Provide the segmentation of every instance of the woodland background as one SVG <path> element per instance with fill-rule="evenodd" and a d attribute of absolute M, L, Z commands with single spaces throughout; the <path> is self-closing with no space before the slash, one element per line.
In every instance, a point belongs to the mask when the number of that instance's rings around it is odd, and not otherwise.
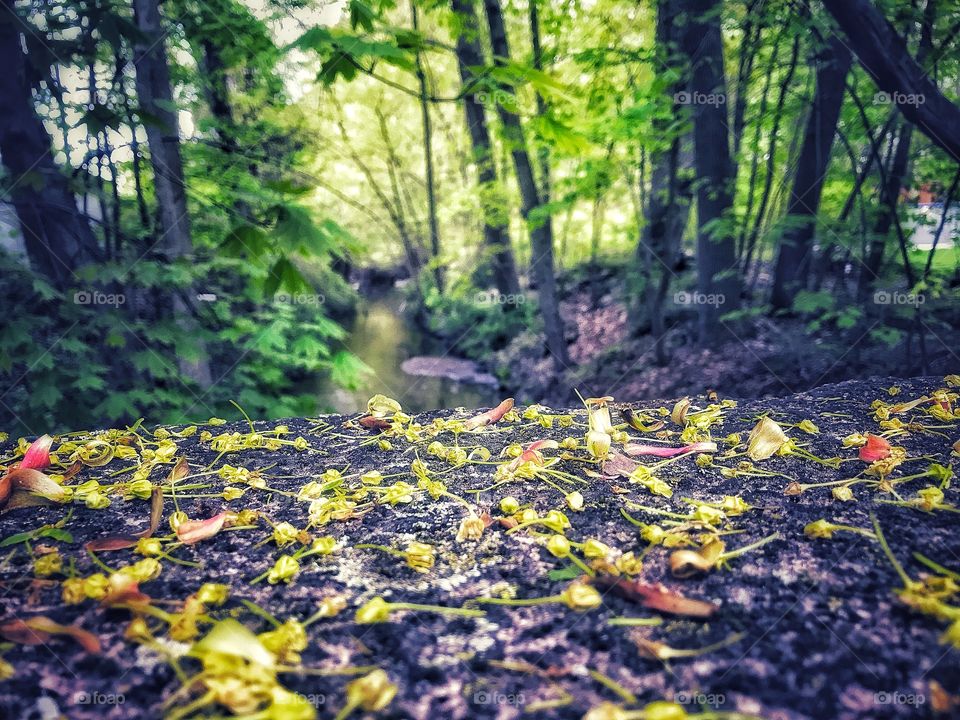
<path fill-rule="evenodd" d="M 449 0 L 319 2 L 315 0 L 0 0 L 0 246 L 0 428 L 20 433 L 235 414 L 234 401 L 253 417 L 307 415 L 333 407 L 337 387 L 368 396 L 379 387 L 371 358 L 390 350 L 395 327 L 366 329 L 381 344 L 361 347 L 354 325 L 380 293 L 394 293 L 403 322 L 438 356 L 470 359 L 495 379 L 482 394 L 445 397 L 488 404 L 501 395 L 563 403 L 573 392 L 637 399 L 716 389 L 734 397 L 779 394 L 850 377 L 957 371 L 960 267 L 954 212 L 960 177 L 960 3 L 950 0 Z M 408 408 L 429 406 L 413 378 L 394 391 Z"/>

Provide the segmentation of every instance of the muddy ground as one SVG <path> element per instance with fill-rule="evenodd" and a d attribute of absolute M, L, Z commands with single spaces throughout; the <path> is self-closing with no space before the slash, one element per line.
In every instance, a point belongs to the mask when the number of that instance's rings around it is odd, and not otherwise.
<path fill-rule="evenodd" d="M 839 533 L 831 540 L 805 538 L 804 525 L 820 518 L 869 529 L 874 511 L 894 552 L 914 579 L 925 571 L 911 556 L 916 551 L 960 572 L 960 528 L 956 512 L 928 512 L 876 502 L 891 495 L 854 485 L 855 501 L 838 502 L 827 487 L 785 496 L 790 479 L 809 484 L 853 477 L 867 466 L 840 440 L 851 433 L 879 432 L 870 402 L 905 402 L 944 386 L 943 378 L 882 378 L 827 386 L 781 399 L 741 401 L 711 432 L 714 438 L 748 433 L 763 413 L 785 426 L 807 419 L 819 425 L 819 435 L 787 430 L 815 456 L 847 458 L 836 470 L 796 456 L 763 459 L 756 466 L 777 476 L 724 478 L 718 470 L 743 458 L 700 467 L 687 455 L 657 473 L 675 491 L 668 500 L 626 480 L 591 477 L 582 461 L 562 460 L 553 467 L 578 476 L 586 507 L 578 513 L 566 508 L 563 494 L 539 479 L 518 480 L 489 491 L 499 454 L 511 443 L 580 437 L 582 459 L 585 410 L 573 410 L 574 427 L 549 427 L 523 420 L 459 435 L 460 446 L 487 446 L 492 460 L 455 467 L 427 452 L 430 442 L 455 443 L 450 431 L 414 444 L 395 437 L 389 450 L 369 441 L 377 432 L 348 426 L 341 415 L 255 424 L 262 433 L 282 424 L 308 441 L 311 449 L 249 450 L 219 455 L 198 435 L 174 440 L 193 471 L 225 464 L 261 470 L 269 489 L 293 493 L 331 467 L 347 474 L 375 470 L 417 486 L 409 466 L 418 455 L 447 487 L 496 519 L 477 542 L 454 540 L 467 509 L 454 500 L 417 493 L 409 504 L 375 504 L 361 516 L 310 529 L 339 541 L 334 554 L 307 558 L 291 584 L 249 584 L 280 556 L 265 519 L 255 529 L 230 531 L 173 551 L 175 558 L 201 563 L 199 568 L 164 562 L 161 575 L 139 587 L 156 605 L 172 612 L 205 582 L 227 583 L 232 595 L 223 607 L 209 609 L 210 620 L 233 616 L 258 633 L 270 626 L 240 601 L 252 601 L 281 620 L 309 618 L 321 598 L 343 594 L 348 605 L 340 615 L 311 624 L 301 664 L 307 668 L 377 665 L 399 686 L 396 698 L 373 718 L 579 718 L 605 700 L 636 709 L 661 699 L 676 701 L 691 715 L 716 708 L 774 720 L 935 718 L 931 682 L 954 694 L 960 693 L 960 651 L 939 641 L 947 623 L 904 607 L 892 592 L 902 584 L 877 542 L 860 534 Z M 529 532 L 506 533 L 498 503 L 507 494 L 542 513 L 562 509 L 571 520 L 570 540 L 599 539 L 618 551 L 641 552 L 648 545 L 620 512 L 630 501 L 683 514 L 691 508 L 682 498 L 711 502 L 737 494 L 756 508 L 730 521 L 744 532 L 725 538 L 732 549 L 779 531 L 781 538 L 706 575 L 684 580 L 673 579 L 664 547 L 648 552 L 640 579 L 719 605 L 715 616 L 705 621 L 665 615 L 659 626 L 633 628 L 608 625 L 611 617 L 656 617 L 659 613 L 605 589 L 601 607 L 581 614 L 559 604 L 519 607 L 487 605 L 485 618 L 454 618 L 427 612 L 399 612 L 381 624 L 355 623 L 354 611 L 376 594 L 387 600 L 453 606 L 507 589 L 517 598 L 547 597 L 563 591 L 570 579 L 550 580 L 548 572 L 569 567 Z M 94 600 L 66 606 L 61 597 L 63 574 L 36 580 L 26 544 L 0 548 L 0 623 L 42 615 L 92 631 L 102 641 L 102 654 L 92 656 L 68 637 L 57 636 L 40 645 L 14 645 L 1 654 L 15 674 L 0 685 L 0 716 L 7 718 L 161 718 L 166 700 L 182 686 L 169 663 L 155 649 L 124 638 L 132 612 L 104 607 Z M 147 526 L 149 501 L 113 497 L 111 507 L 94 510 L 76 501 L 66 527 L 74 541 L 36 540 L 31 549 L 56 546 L 81 577 L 98 571 L 83 544 L 109 533 L 133 533 Z M 178 506 L 192 518 L 209 518 L 225 509 L 258 511 L 271 521 L 307 527 L 309 502 L 250 486 L 239 500 L 180 497 Z M 960 423 L 937 421 L 919 408 L 906 417 L 937 429 L 896 436 L 909 458 L 892 477 L 922 472 L 933 461 L 949 466 Z M 348 677 L 281 674 L 283 686 L 310 699 L 319 717 L 334 717 L 344 705 Z M 402 548 L 413 539 L 437 546 L 436 565 L 423 575 L 383 551 L 353 548 L 359 542 Z M 57 506 L 14 510 L 0 517 L 0 539 L 62 519 L 67 509 Z M 643 655 L 637 637 L 688 650 L 735 640 L 701 656 L 661 662 Z M 84 467 L 72 483 L 98 478 L 105 484 L 126 478 L 132 461 L 116 459 L 104 467 Z M 113 569 L 141 558 L 127 549 L 98 554 Z M 165 639 L 163 623 L 150 620 L 158 642 L 177 655 L 190 647 Z M 435 418 L 470 417 L 475 411 L 452 410 L 417 417 L 425 426 Z M 597 679 L 603 675 L 636 696 L 633 705 Z M 167 497 L 158 537 L 168 537 L 173 502 Z M 902 496 L 911 499 L 929 478 L 896 486 Z M 232 422 L 211 432 L 249 432 L 246 422 Z M 202 493 L 219 494 L 226 483 L 215 475 Z M 162 486 L 171 465 L 155 469 L 151 481 Z M 663 523 L 664 518 L 631 509 L 639 520 Z M 12 459 L 15 442 L 0 445 L 0 458 Z M 956 481 L 944 501 L 959 505 Z M 194 673 L 198 662 L 182 657 L 181 666 Z M 230 715 L 224 708 L 210 707 L 210 716 Z"/>

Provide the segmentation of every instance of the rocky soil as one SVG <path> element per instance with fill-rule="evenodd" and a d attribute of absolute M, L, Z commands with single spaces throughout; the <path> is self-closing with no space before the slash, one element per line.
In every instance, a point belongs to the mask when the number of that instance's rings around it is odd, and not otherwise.
<path fill-rule="evenodd" d="M 890 416 L 904 424 L 881 426 L 871 403 L 907 403 L 947 387 L 942 377 L 903 380 L 883 378 L 824 386 L 806 393 L 722 407 L 708 434 L 720 444 L 711 464 L 691 453 L 662 464 L 657 457 L 637 457 L 673 490 L 669 499 L 594 462 L 583 443 L 588 421 L 585 409 L 520 411 L 475 432 L 445 422 L 479 411 L 451 410 L 420 415 L 387 436 L 340 415 L 254 424 L 259 441 L 244 421 L 200 428 L 183 438 L 142 428 L 56 438 L 54 475 L 72 466 L 72 442 L 88 460 L 66 486 L 97 480 L 109 506 L 80 488 L 71 503 L 9 510 L 0 519 L 0 628 L 13 643 L 1 644 L 0 717 L 16 718 L 225 717 L 237 712 L 260 718 L 343 717 L 359 690 L 351 681 L 381 667 L 397 692 L 381 710 L 356 709 L 350 717 L 471 719 L 476 718 L 605 718 L 760 717 L 772 720 L 960 717 L 960 638 L 945 635 L 950 620 L 909 607 L 896 592 L 905 583 L 871 531 L 874 514 L 894 556 L 912 580 L 956 606 L 956 582 L 915 560 L 917 551 L 954 573 L 960 572 L 960 532 L 957 484 L 926 473 L 932 464 L 955 465 L 960 418 L 934 418 L 929 400 Z M 256 634 L 275 629 L 271 619 L 307 621 L 323 603 L 341 611 L 306 626 L 305 641 L 270 650 L 278 668 L 244 667 L 266 684 L 257 688 L 247 673 L 227 692 L 213 681 L 214 656 L 195 643 L 231 617 Z M 688 527 L 691 541 L 719 534 L 729 551 L 777 534 L 776 538 L 720 567 L 680 580 L 670 571 L 671 548 L 650 544 L 627 518 L 670 531 L 673 513 L 688 517 L 699 503 L 722 503 L 725 496 L 740 498 L 752 509 Z M 142 532 L 150 520 L 150 489 L 131 485 L 138 466 L 162 495 L 160 575 L 138 583 L 140 596 L 104 594 L 87 578 L 144 560 L 131 549 L 87 553 L 85 543 L 109 535 Z M 581 581 L 579 567 L 547 550 L 552 510 L 564 513 L 571 526 L 558 528 L 573 544 L 596 538 L 610 548 L 592 561 L 577 544 L 573 554 L 598 575 L 582 584 L 598 588 L 599 606 L 573 608 L 561 602 L 520 606 L 471 602 L 479 598 L 549 599 Z M 643 556 L 641 571 L 626 578 L 717 606 L 708 619 L 661 612 L 612 583 L 610 574 L 629 569 L 621 554 Z M 880 487 L 845 436 L 880 432 L 907 456 Z M 747 436 L 763 414 L 773 419 L 806 452 L 771 456 L 746 467 Z M 376 596 L 391 602 L 483 609 L 481 618 L 425 610 L 394 610 L 383 622 L 359 623 L 354 613 Z M 680 442 L 681 427 L 657 411 L 675 407 L 672 400 L 631 406 L 664 427 L 644 433 L 627 427 L 629 442 Z M 230 510 L 224 528 L 192 544 L 180 544 L 169 523 L 177 507 L 191 519 L 208 519 Z M 99 654 L 60 633 L 25 637 L 19 624 L 39 616 L 83 628 L 99 640 Z M 567 448 L 544 447 L 526 477 L 506 472 L 519 445 L 567 438 Z M 499 503 L 510 495 L 544 521 L 517 528 Z M 402 556 L 413 540 L 433 546 L 433 565 L 419 573 Z M 813 539 L 803 529 L 819 518 L 864 530 Z M 837 500 L 828 485 L 785 494 L 791 483 L 811 484 L 853 479 L 851 500 Z M 226 602 L 206 601 L 188 623 L 204 583 L 228 585 Z M 299 572 L 261 580 L 281 556 L 299 554 Z M 919 507 L 918 490 L 944 485 L 944 497 L 931 512 Z M 456 538 L 471 513 L 487 523 L 478 539 Z M 0 446 L 0 466 L 20 460 L 13 439 Z M 253 661 L 248 639 L 219 650 Z M 322 536 L 335 539 L 331 552 L 304 554 Z M 575 490 L 583 496 L 583 509 L 571 509 L 565 496 Z M 59 532 L 10 537 L 60 522 Z M 688 418 L 715 400 L 695 396 Z M 615 618 L 649 618 L 649 625 L 621 626 Z M 217 437 L 230 433 L 241 449 L 224 449 Z M 805 454 L 842 460 L 834 468 L 814 461 Z M 279 686 L 303 702 L 277 702 Z M 283 543 L 283 522 L 302 532 Z M 793 426 L 806 419 L 818 426 L 817 434 Z M 49 571 L 54 549 L 63 558 L 59 570 Z"/>

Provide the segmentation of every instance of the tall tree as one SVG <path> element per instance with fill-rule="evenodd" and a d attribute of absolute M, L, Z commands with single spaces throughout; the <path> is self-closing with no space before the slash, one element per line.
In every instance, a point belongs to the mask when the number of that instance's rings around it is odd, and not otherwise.
<path fill-rule="evenodd" d="M 158 0 L 133 0 L 134 20 L 140 34 L 134 46 L 137 94 L 146 131 L 158 208 L 159 225 L 156 240 L 171 261 L 191 254 L 193 250 L 180 145 L 180 130 L 174 103 Z M 172 293 L 173 313 L 182 330 L 194 341 L 198 354 L 196 358 L 180 357 L 180 371 L 205 388 L 213 383 L 203 343 L 196 339 L 197 324 L 185 296 L 190 297 L 194 293 L 181 289 Z"/>
<path fill-rule="evenodd" d="M 796 168 L 782 237 L 775 268 L 771 299 L 772 305 L 779 309 L 791 307 L 798 291 L 806 287 L 810 272 L 817 215 L 844 96 L 846 79 L 852 60 L 849 51 L 839 38 L 831 37 L 826 43 L 821 53 L 815 57 L 816 71 L 816 83 L 813 103 L 806 122 L 803 142 Z"/>
<path fill-rule="evenodd" d="M 693 118 L 694 156 L 698 179 L 696 192 L 698 228 L 697 255 L 698 291 L 701 295 L 698 305 L 698 333 L 701 344 L 714 344 L 725 337 L 719 318 L 721 314 L 738 309 L 741 284 L 737 264 L 734 236 L 728 213 L 732 205 L 735 167 L 731 157 L 726 107 L 727 89 L 723 58 L 723 43 L 720 24 L 721 0 L 682 0 L 678 5 L 686 15 L 686 24 L 681 36 L 681 45 L 690 67 L 690 97 Z"/>
<path fill-rule="evenodd" d="M 51 150 L 51 139 L 35 109 L 33 101 L 30 58 L 23 52 L 22 33 L 23 21 L 16 12 L 13 0 L 2 0 L 0 7 L 0 64 L 4 69 L 0 76 L 0 156 L 10 176 L 8 193 L 17 214 L 31 266 L 57 287 L 65 290 L 75 282 L 77 269 L 97 260 L 100 255 L 96 239 L 87 220 L 80 212 L 66 176 L 55 165 Z"/>
<path fill-rule="evenodd" d="M 461 78 L 464 109 L 480 191 L 484 225 L 483 230 L 485 244 L 490 253 L 494 279 L 501 295 L 517 295 L 521 291 L 507 226 L 500 218 L 503 214 L 501 209 L 492 207 L 488 191 L 496 186 L 498 181 L 491 149 L 491 139 L 483 104 L 477 91 L 477 78 L 474 74 L 474 70 L 483 66 L 483 55 L 477 31 L 478 21 L 472 0 L 451 0 L 451 8 L 460 19 L 461 27 L 456 43 L 456 53 L 459 72 Z"/>
<path fill-rule="evenodd" d="M 552 222 L 548 213 L 541 217 L 537 212 L 544 204 L 536 184 L 530 158 L 519 117 L 516 113 L 516 103 L 510 109 L 502 102 L 497 102 L 497 109 L 503 128 L 504 137 L 510 151 L 521 196 L 521 213 L 530 232 L 531 254 L 531 271 L 537 287 L 539 308 L 544 322 L 547 345 L 553 357 L 555 367 L 560 371 L 566 368 L 569 358 L 561 319 L 554 271 Z M 501 8 L 499 0 L 484 0 L 492 51 L 496 65 L 503 66 L 511 56 Z M 498 83 L 498 91 L 508 95 L 511 90 L 504 84 Z"/>
<path fill-rule="evenodd" d="M 438 291 L 442 293 L 444 288 L 444 274 L 440 259 L 441 248 L 437 206 L 437 191 L 434 166 L 432 125 L 429 101 L 430 94 L 421 52 L 418 46 L 414 53 L 414 67 L 419 89 L 419 100 L 421 112 L 428 211 L 428 224 L 434 281 Z M 415 0 L 410 2 L 413 29 L 416 34 L 420 32 L 419 13 Z"/>
<path fill-rule="evenodd" d="M 645 207 L 645 217 L 636 254 L 644 269 L 646 309 L 655 343 L 657 362 L 662 365 L 668 360 L 664 340 L 665 331 L 663 307 L 681 250 L 681 240 L 688 221 L 692 198 L 691 158 L 689 133 L 679 133 L 671 117 L 664 117 L 655 121 L 654 128 L 658 136 L 665 139 L 664 145 L 656 147 L 653 155 L 649 197 Z M 656 53 L 661 63 L 670 69 L 677 64 L 677 7 L 671 0 L 659 0 L 657 4 L 656 33 Z M 665 87 L 665 96 L 677 114 L 677 99 L 688 91 L 682 68 Z"/>

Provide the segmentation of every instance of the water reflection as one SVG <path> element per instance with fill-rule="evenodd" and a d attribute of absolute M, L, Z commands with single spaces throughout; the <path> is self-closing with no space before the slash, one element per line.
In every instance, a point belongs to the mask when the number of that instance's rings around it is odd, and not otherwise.
<path fill-rule="evenodd" d="M 373 372 L 362 379 L 357 390 L 342 389 L 323 379 L 319 390 L 321 411 L 349 413 L 363 410 L 372 394 L 382 393 L 398 400 L 405 409 L 412 412 L 461 406 L 468 408 L 493 405 L 500 400 L 496 388 L 455 381 L 445 378 L 411 376 L 402 370 L 400 365 L 408 358 L 420 355 L 446 355 L 448 348 L 423 332 L 406 316 L 402 292 L 392 288 L 377 296 L 365 299 L 353 321 L 347 324 L 348 335 L 344 342 L 345 347 L 371 367 Z"/>

